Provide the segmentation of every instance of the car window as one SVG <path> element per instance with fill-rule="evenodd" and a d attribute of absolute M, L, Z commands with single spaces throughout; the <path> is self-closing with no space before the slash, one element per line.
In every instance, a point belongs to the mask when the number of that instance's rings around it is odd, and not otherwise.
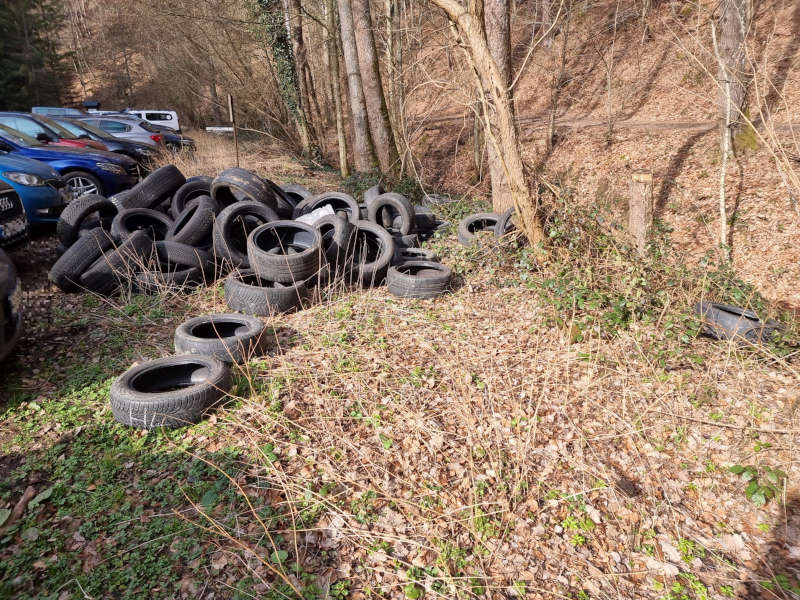
<path fill-rule="evenodd" d="M 60 126 L 68 130 L 72 135 L 76 136 L 80 136 L 86 133 L 82 128 L 75 124 L 68 121 L 59 119 L 57 122 Z"/>
<path fill-rule="evenodd" d="M 167 121 L 172 120 L 172 115 L 168 113 L 146 113 L 145 118 L 148 120 L 152 120 Z"/>
<path fill-rule="evenodd" d="M 38 115 L 36 120 L 53 131 L 57 135 L 61 138 L 68 139 L 76 139 L 78 137 L 49 117 L 42 115 Z"/>
<path fill-rule="evenodd" d="M 65 121 L 61 123 L 71 130 L 74 128 L 80 130 L 75 132 L 77 135 L 81 135 L 87 131 L 92 134 L 102 139 L 113 139 L 113 136 L 111 136 L 105 131 L 96 126 L 96 121 L 92 122 L 86 121 L 81 121 L 77 123 L 70 121 Z"/>
<path fill-rule="evenodd" d="M 48 133 L 44 128 L 32 120 L 14 116 L 0 116 L 0 124 L 7 126 L 29 136 L 34 138 L 41 133 Z"/>
<path fill-rule="evenodd" d="M 112 134 L 117 133 L 122 133 L 127 132 L 131 130 L 131 126 L 116 121 L 104 120 L 99 120 L 99 127 L 105 131 Z"/>
<path fill-rule="evenodd" d="M 35 147 L 43 145 L 35 139 L 19 131 L 0 123 L 0 136 L 7 139 L 16 144 L 26 147 Z"/>
<path fill-rule="evenodd" d="M 151 124 L 146 121 L 141 121 L 137 124 L 145 130 L 151 133 L 159 133 L 162 131 L 161 130 L 154 127 Z"/>

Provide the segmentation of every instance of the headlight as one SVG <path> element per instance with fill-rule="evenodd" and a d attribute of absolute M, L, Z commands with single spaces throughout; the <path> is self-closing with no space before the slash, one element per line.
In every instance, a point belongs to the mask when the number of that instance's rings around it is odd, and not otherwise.
<path fill-rule="evenodd" d="M 46 185 L 46 181 L 42 178 L 33 174 L 21 172 L 4 172 L 3 176 L 12 181 L 18 184 L 26 186 L 42 186 Z"/>
<path fill-rule="evenodd" d="M 118 175 L 125 175 L 126 173 L 124 168 L 114 164 L 110 163 L 96 163 L 97 167 L 102 170 L 108 172 Z"/>

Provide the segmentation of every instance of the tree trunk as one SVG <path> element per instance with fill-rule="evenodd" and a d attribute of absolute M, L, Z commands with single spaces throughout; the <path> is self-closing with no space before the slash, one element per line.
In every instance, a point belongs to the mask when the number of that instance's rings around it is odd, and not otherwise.
<path fill-rule="evenodd" d="M 718 52 L 718 101 L 720 120 L 720 143 L 722 147 L 725 136 L 723 130 L 730 102 L 730 122 L 728 126 L 732 139 L 742 127 L 742 113 L 745 109 L 746 93 L 750 77 L 745 65 L 747 61 L 745 41 L 750 22 L 752 11 L 750 0 L 720 0 L 720 14 L 717 25 L 719 31 Z M 727 92 L 730 87 L 730 100 Z"/>
<path fill-rule="evenodd" d="M 648 238 L 652 223 L 653 207 L 653 181 L 652 172 L 646 170 L 638 169 L 632 175 L 630 183 L 629 212 L 629 230 L 635 241 L 638 252 L 643 256 L 646 252 Z"/>
<path fill-rule="evenodd" d="M 402 141 L 405 137 L 404 98 L 402 45 L 400 39 L 399 33 L 401 25 L 400 20 L 400 13 L 398 0 L 385 0 L 386 20 L 386 58 L 388 83 L 387 88 L 387 102 L 389 110 L 390 119 L 394 133 L 398 154 L 403 157 L 405 148 Z"/>
<path fill-rule="evenodd" d="M 299 95 L 298 110 L 298 116 L 308 128 L 309 142 L 309 153 L 313 155 L 318 152 L 317 144 L 319 139 L 311 119 L 311 97 L 305 75 L 308 67 L 302 28 L 302 12 L 300 0 L 283 0 L 287 32 L 291 41 L 297 83 Z"/>
<path fill-rule="evenodd" d="M 365 172 L 370 170 L 376 163 L 372 140 L 370 135 L 366 104 L 360 70 L 353 25 L 353 14 L 351 8 L 350 0 L 337 0 L 339 13 L 342 47 L 347 77 L 354 136 L 354 162 L 357 171 Z"/>
<path fill-rule="evenodd" d="M 376 47 L 372 27 L 369 0 L 352 0 L 352 5 L 356 43 L 371 134 L 382 172 L 389 173 L 396 171 L 399 163 L 397 149 L 385 99 L 378 62 Z"/>
<path fill-rule="evenodd" d="M 326 16 L 327 36 L 326 43 L 327 59 L 330 70 L 332 89 L 332 94 L 334 103 L 340 174 L 345 179 L 349 174 L 347 155 L 347 146 L 344 127 L 341 93 L 339 65 L 339 61 L 336 41 L 337 33 L 336 5 L 334 0 L 326 0 Z"/>
<path fill-rule="evenodd" d="M 469 12 L 455 0 L 431 0 L 432 3 L 442 9 L 457 28 L 463 38 L 471 65 L 480 81 L 479 92 L 483 96 L 487 89 L 493 101 L 497 127 L 485 129 L 488 144 L 494 148 L 501 160 L 510 189 L 514 207 L 519 218 L 524 232 L 532 244 L 542 244 L 546 243 L 536 192 L 532 193 L 527 181 L 522 160 L 520 146 L 513 116 L 511 95 L 507 84 L 487 45 L 483 20 L 475 18 L 475 12 Z M 488 103 L 483 99 L 484 108 Z"/>
<path fill-rule="evenodd" d="M 497 65 L 502 84 L 508 89 L 511 79 L 511 58 L 510 35 L 510 0 L 487 0 L 484 6 L 484 17 L 487 43 L 492 56 Z M 496 148 L 490 144 L 488 148 L 488 156 L 491 186 L 492 190 L 492 204 L 495 211 L 502 212 L 514 205 L 509 184 L 505 174 L 503 162 Z M 495 119 L 490 115 L 488 126 L 495 128 Z M 513 98 L 509 104 L 513 119 Z"/>

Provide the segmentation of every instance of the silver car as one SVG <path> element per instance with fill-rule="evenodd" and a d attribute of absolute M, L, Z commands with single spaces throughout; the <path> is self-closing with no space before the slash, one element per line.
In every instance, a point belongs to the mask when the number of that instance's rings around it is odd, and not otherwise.
<path fill-rule="evenodd" d="M 147 144 L 155 147 L 161 146 L 163 137 L 160 130 L 146 122 L 135 117 L 111 115 L 89 115 L 77 118 L 105 131 L 113 136 L 138 142 Z"/>

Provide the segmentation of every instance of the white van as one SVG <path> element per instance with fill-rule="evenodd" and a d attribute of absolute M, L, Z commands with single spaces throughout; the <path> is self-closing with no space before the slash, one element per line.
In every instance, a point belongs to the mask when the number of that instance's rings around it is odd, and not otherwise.
<path fill-rule="evenodd" d="M 138 117 L 155 125 L 168 127 L 180 132 L 180 129 L 177 112 L 169 110 L 151 109 L 126 109 L 124 112 L 138 116 Z"/>

